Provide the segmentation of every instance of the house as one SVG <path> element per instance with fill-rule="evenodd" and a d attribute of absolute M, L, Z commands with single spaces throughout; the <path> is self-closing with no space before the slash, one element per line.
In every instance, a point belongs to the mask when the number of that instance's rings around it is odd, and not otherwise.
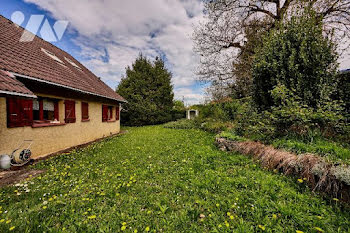
<path fill-rule="evenodd" d="M 125 100 L 69 54 L 36 36 L 32 42 L 21 42 L 20 38 L 25 30 L 0 15 L 0 154 L 10 154 L 23 140 L 34 140 L 31 149 L 33 158 L 42 157 L 72 147 L 90 142 L 103 137 L 118 133 L 120 129 L 120 106 Z"/>

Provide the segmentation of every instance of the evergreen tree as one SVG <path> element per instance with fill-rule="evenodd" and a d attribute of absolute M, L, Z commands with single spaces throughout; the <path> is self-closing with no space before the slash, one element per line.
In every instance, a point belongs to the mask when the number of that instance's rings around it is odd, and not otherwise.
<path fill-rule="evenodd" d="M 174 96 L 173 91 L 173 87 L 171 83 L 172 74 L 165 68 L 164 61 L 158 58 L 152 63 L 149 59 L 141 54 L 132 65 L 132 67 L 126 67 L 126 77 L 123 77 L 116 91 L 125 98 L 128 102 L 125 106 L 127 112 L 123 114 L 122 123 L 128 125 L 136 126 L 157 124 L 167 122 L 172 120 L 172 116 L 173 100 Z"/>

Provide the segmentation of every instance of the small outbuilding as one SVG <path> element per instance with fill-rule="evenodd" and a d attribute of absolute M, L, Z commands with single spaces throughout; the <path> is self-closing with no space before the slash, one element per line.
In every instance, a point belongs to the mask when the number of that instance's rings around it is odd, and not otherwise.
<path fill-rule="evenodd" d="M 190 109 L 192 110 L 187 110 L 186 118 L 189 120 L 191 120 L 199 116 L 199 111 L 194 109 Z"/>

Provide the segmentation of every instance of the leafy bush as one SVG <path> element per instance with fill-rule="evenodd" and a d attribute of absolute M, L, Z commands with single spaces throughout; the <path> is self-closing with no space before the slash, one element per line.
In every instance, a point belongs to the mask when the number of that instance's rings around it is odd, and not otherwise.
<path fill-rule="evenodd" d="M 233 141 L 246 141 L 247 139 L 243 137 L 241 137 L 231 133 L 232 132 L 229 132 L 225 131 L 217 135 L 217 137 L 229 139 Z"/>
<path fill-rule="evenodd" d="M 344 131 L 344 118 L 342 115 L 343 108 L 338 102 L 330 100 L 324 101 L 314 108 L 310 108 L 308 105 L 304 104 L 299 96 L 295 95 L 293 91 L 290 90 L 283 85 L 278 85 L 271 91 L 271 95 L 275 104 L 271 109 L 270 119 L 272 124 L 280 135 L 277 136 L 293 133 L 300 135 L 305 135 L 316 130 L 322 133 L 326 136 L 331 136 Z"/>
<path fill-rule="evenodd" d="M 253 97 L 255 103 L 260 110 L 265 110 L 277 104 L 272 97 L 271 92 L 277 85 L 283 85 L 288 89 L 292 91 L 295 96 L 299 98 L 303 105 L 314 108 L 324 101 L 327 100 L 336 87 L 336 72 L 338 67 L 337 58 L 336 47 L 330 38 L 323 35 L 322 23 L 313 11 L 309 10 L 303 15 L 299 17 L 293 17 L 288 22 L 281 24 L 275 29 L 270 32 L 264 39 L 262 48 L 258 50 L 254 60 L 253 69 Z"/>
<path fill-rule="evenodd" d="M 199 128 L 200 128 L 208 132 L 215 133 L 219 133 L 226 130 L 230 127 L 230 123 L 221 121 L 219 120 L 208 118 L 207 120 L 200 124 Z"/>
<path fill-rule="evenodd" d="M 182 129 L 189 129 L 198 128 L 193 120 L 181 119 L 179 120 L 167 123 L 163 125 L 165 128 Z"/>

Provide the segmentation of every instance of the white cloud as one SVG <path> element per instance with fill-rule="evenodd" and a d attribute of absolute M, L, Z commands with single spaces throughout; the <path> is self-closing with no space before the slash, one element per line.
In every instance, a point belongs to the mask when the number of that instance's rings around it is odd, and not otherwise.
<path fill-rule="evenodd" d="M 196 79 L 194 72 L 198 59 L 192 49 L 191 35 L 193 30 L 192 26 L 203 17 L 203 5 L 201 1 L 197 0 L 95 0 L 88 1 L 84 0 L 24 0 L 28 2 L 33 3 L 50 13 L 54 18 L 69 21 L 71 27 L 78 31 L 78 36 L 74 41 L 82 50 L 83 63 L 95 73 L 104 79 L 118 81 L 125 72 L 125 67 L 131 65 L 140 52 L 152 58 L 158 55 L 166 55 L 166 64 L 173 74 L 173 82 L 175 86 L 175 94 L 178 95 L 177 90 L 184 90 L 178 88 L 186 88 L 186 92 L 181 92 L 184 97 L 193 100 L 202 98 L 197 90 L 191 89 Z M 102 58 L 106 55 L 105 49 L 109 56 L 109 62 L 104 62 Z"/>
<path fill-rule="evenodd" d="M 182 100 L 184 99 L 186 104 L 189 105 L 197 104 L 200 103 L 204 103 L 205 99 L 205 95 L 203 93 L 203 88 L 200 88 L 197 92 L 195 91 L 194 93 L 193 89 L 187 88 L 179 88 L 175 89 L 175 99 Z"/>

